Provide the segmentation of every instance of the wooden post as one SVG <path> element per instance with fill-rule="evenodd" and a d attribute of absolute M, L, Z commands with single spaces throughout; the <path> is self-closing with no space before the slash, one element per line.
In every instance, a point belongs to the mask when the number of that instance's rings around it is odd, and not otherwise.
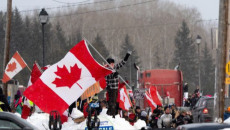
<path fill-rule="evenodd" d="M 9 60 L 9 56 L 10 42 L 11 26 L 11 22 L 12 6 L 12 0 L 7 0 L 7 18 L 6 22 L 7 22 L 6 26 L 5 37 L 5 42 L 4 55 L 4 59 L 3 70 L 3 74 L 4 74 L 7 63 L 8 65 Z M 7 95 L 7 83 L 4 83 L 3 86 L 3 91 L 6 97 L 7 97 L 8 93 Z"/>
<path fill-rule="evenodd" d="M 223 120 L 224 109 L 225 97 L 225 83 L 226 73 L 226 69 L 225 67 L 227 62 L 228 48 L 228 39 L 229 41 L 228 34 L 230 32 L 228 32 L 229 10 L 229 0 L 220 0 L 219 9 L 219 28 L 218 37 L 219 35 L 218 41 L 217 58 L 218 61 L 216 62 L 219 63 L 215 66 L 217 66 L 216 77 L 216 86 L 215 103 L 215 111 L 217 111 L 217 113 L 214 113 L 216 118 L 222 118 L 222 122 Z"/>

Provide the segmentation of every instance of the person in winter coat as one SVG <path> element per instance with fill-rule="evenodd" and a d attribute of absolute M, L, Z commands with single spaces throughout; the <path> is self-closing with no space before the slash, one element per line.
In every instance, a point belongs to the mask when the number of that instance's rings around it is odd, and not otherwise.
<path fill-rule="evenodd" d="M 135 111 L 136 116 L 136 120 L 140 119 L 141 117 L 141 110 L 139 106 L 136 106 Z"/>
<path fill-rule="evenodd" d="M 128 117 L 128 119 L 131 125 L 133 126 L 136 121 L 136 117 L 137 118 L 133 110 L 134 109 L 130 107 Z"/>
<path fill-rule="evenodd" d="M 172 120 L 172 115 L 170 114 L 170 110 L 168 106 L 167 106 L 163 109 L 165 110 L 165 114 L 164 114 L 159 118 L 157 124 L 159 129 L 160 128 L 171 128 Z"/>
<path fill-rule="evenodd" d="M 7 111 L 11 112 L 11 109 L 6 99 L 4 93 L 3 95 L 3 91 L 1 87 L 0 88 L 0 111 Z"/>
<path fill-rule="evenodd" d="M 147 113 L 146 111 L 141 111 L 140 120 L 142 120 L 146 122 L 146 124 L 148 124 L 148 120 Z"/>
<path fill-rule="evenodd" d="M 127 121 L 129 121 L 128 112 L 129 111 L 123 110 L 122 111 L 122 118 L 123 118 Z"/>
<path fill-rule="evenodd" d="M 193 108 L 196 104 L 196 99 L 195 94 L 192 94 L 191 101 L 191 107 Z"/>
<path fill-rule="evenodd" d="M 150 125 L 152 128 L 158 128 L 157 123 L 157 122 L 161 115 L 157 113 L 153 113 L 151 116 Z"/>
<path fill-rule="evenodd" d="M 193 123 L 193 117 L 191 113 L 192 112 L 186 112 L 186 110 L 182 110 L 180 115 L 178 116 L 176 120 L 176 124 L 177 126 L 185 124 Z"/>
<path fill-rule="evenodd" d="M 107 64 L 104 66 L 110 69 L 114 70 L 116 71 L 110 74 L 105 77 L 107 85 L 107 87 L 106 87 L 109 97 L 108 105 L 108 109 L 107 114 L 113 116 L 113 118 L 115 118 L 116 110 L 116 103 L 118 91 L 118 87 L 119 79 L 118 75 L 119 75 L 117 71 L 119 69 L 126 63 L 128 59 L 131 54 L 131 52 L 127 52 L 126 57 L 125 55 L 124 61 L 123 59 L 120 63 L 116 64 L 113 63 L 115 63 L 114 59 L 110 58 L 107 59 L 107 61 L 109 64 L 109 65 Z"/>
<path fill-rule="evenodd" d="M 172 104 L 170 111 L 171 110 L 172 119 L 174 119 L 177 112 L 177 108 L 175 104 Z"/>
<path fill-rule="evenodd" d="M 230 116 L 230 105 L 225 112 L 224 115 L 224 120 L 228 119 Z"/>
<path fill-rule="evenodd" d="M 198 85 L 194 92 L 194 94 L 199 93 L 199 87 Z"/>
<path fill-rule="evenodd" d="M 159 115 L 162 115 L 163 113 L 162 106 L 159 105 L 158 104 L 156 109 L 154 109 L 153 113 L 155 113 Z"/>
<path fill-rule="evenodd" d="M 15 96 L 14 103 L 15 111 L 20 114 L 22 114 L 22 110 L 23 104 L 21 93 L 18 89 L 17 92 L 17 94 Z"/>
<path fill-rule="evenodd" d="M 91 108 L 91 112 L 92 116 L 91 114 L 92 117 L 95 113 L 96 111 L 98 116 L 99 114 L 100 116 L 100 114 L 102 110 L 101 104 L 99 100 L 98 101 L 98 96 L 96 93 L 92 98 L 92 100 L 90 102 L 90 103 L 89 103 L 85 103 L 84 106 L 83 111 L 84 117 L 88 117 L 89 115 L 88 116 L 89 110 L 89 106 L 91 102 L 92 103 L 99 103 L 99 107 L 95 108 Z"/>

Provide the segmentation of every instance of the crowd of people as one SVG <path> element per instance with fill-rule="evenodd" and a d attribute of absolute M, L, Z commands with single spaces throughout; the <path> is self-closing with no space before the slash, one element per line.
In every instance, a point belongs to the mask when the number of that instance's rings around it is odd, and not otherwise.
<path fill-rule="evenodd" d="M 191 109 L 195 106 L 197 102 L 200 98 L 201 97 L 199 92 L 199 88 L 198 85 L 193 94 L 188 94 L 188 96 L 187 98 L 185 94 L 184 97 L 184 105 L 182 106 L 186 107 L 190 107 Z M 186 84 L 185 86 L 187 86 Z"/>
<path fill-rule="evenodd" d="M 18 90 L 14 97 L 14 101 L 10 106 L 10 102 L 8 101 L 3 93 L 3 91 L 1 87 L 0 88 L 0 111 L 11 112 L 16 112 L 20 114 L 22 114 L 22 110 L 24 97 L 22 96 L 20 91 Z"/>
<path fill-rule="evenodd" d="M 116 111 L 116 115 L 118 115 L 122 118 L 123 118 L 127 121 L 132 125 L 139 119 L 145 121 L 146 125 L 151 127 L 154 128 L 174 128 L 179 125 L 191 123 L 193 123 L 193 117 L 190 111 L 183 110 L 179 111 L 175 104 L 169 105 L 168 105 L 164 107 L 158 105 L 156 109 L 152 111 L 150 108 L 142 109 L 138 106 L 132 107 L 128 110 L 121 110 L 118 106 L 118 110 Z M 88 98 L 89 102 L 85 101 L 83 102 L 85 102 L 83 106 L 78 106 L 78 109 L 82 111 L 84 113 L 84 117 L 86 118 L 91 115 L 88 115 L 89 105 L 90 103 L 94 103 L 98 102 L 100 104 L 99 107 L 94 109 L 91 116 L 94 116 L 95 112 L 98 115 L 107 115 L 108 107 L 108 103 L 109 102 L 104 99 L 99 100 L 97 95 L 96 95 L 89 99 Z"/>

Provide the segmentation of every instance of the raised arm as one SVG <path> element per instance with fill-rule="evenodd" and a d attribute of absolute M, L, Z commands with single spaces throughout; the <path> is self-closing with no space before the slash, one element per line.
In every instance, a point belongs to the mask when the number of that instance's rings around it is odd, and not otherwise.
<path fill-rule="evenodd" d="M 119 63 L 114 66 L 115 71 L 116 70 L 121 68 L 127 61 L 129 57 L 132 53 L 131 51 L 128 51 L 124 59 Z"/>

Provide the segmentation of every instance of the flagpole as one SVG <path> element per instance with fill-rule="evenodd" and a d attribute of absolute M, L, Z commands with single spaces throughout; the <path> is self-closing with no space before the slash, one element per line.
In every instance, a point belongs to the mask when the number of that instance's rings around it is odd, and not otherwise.
<path fill-rule="evenodd" d="M 106 60 L 96 49 L 97 48 L 94 48 L 92 44 L 85 38 L 83 39 L 86 40 L 86 41 L 98 54 L 112 69 L 114 71 L 115 71 L 111 66 Z M 123 78 L 119 75 L 118 74 L 119 78 L 127 85 L 125 86 L 128 86 L 130 90 L 131 88 Z"/>
<path fill-rule="evenodd" d="M 28 68 L 30 72 L 32 72 L 28 65 L 27 64 L 27 68 Z"/>

